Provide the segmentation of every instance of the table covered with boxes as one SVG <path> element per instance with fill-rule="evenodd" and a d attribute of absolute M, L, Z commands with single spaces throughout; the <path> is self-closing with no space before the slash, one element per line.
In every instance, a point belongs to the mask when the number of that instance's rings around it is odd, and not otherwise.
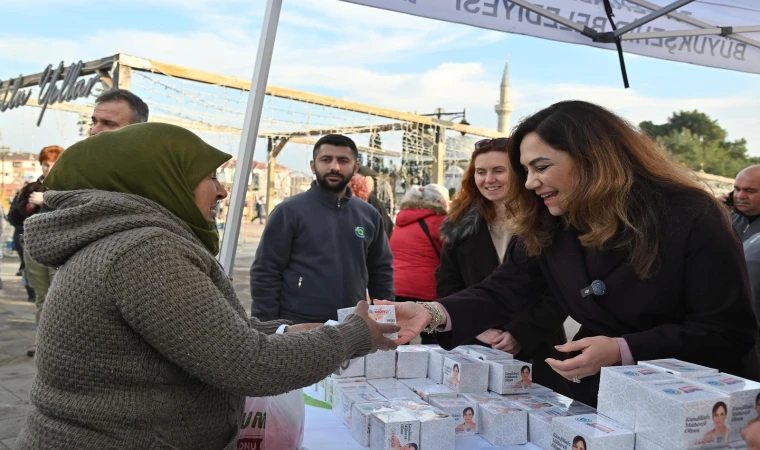
<path fill-rule="evenodd" d="M 307 394 L 332 406 L 332 411 L 308 412 L 304 448 L 322 448 L 329 441 L 332 448 L 369 448 L 373 450 L 446 450 L 477 449 L 492 446 L 519 449 L 588 450 L 679 450 L 709 448 L 746 448 L 740 432 L 760 414 L 760 384 L 709 368 L 673 359 L 641 362 L 637 365 L 602 368 L 597 410 L 530 381 L 531 363 L 516 360 L 508 353 L 481 346 L 460 346 L 448 352 L 435 345 L 406 345 L 394 351 L 378 352 L 347 362 L 334 374 L 306 390 Z"/>

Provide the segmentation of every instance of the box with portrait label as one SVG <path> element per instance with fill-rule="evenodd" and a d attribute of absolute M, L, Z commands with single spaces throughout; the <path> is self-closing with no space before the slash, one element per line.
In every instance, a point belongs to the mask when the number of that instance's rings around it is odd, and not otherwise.
<path fill-rule="evenodd" d="M 664 447 L 645 438 L 640 435 L 636 435 L 635 450 L 669 450 Z"/>
<path fill-rule="evenodd" d="M 396 350 L 396 378 L 401 379 L 406 379 L 423 378 L 427 376 L 428 370 L 428 364 L 429 354 L 427 350 L 421 346 L 409 345 L 399 346 Z"/>
<path fill-rule="evenodd" d="M 370 419 L 370 450 L 385 450 L 402 449 L 406 446 L 413 448 L 410 444 L 414 444 L 414 448 L 419 448 L 420 442 L 420 421 L 408 412 L 402 411 L 392 411 L 388 412 L 382 412 L 373 414 Z"/>
<path fill-rule="evenodd" d="M 639 361 L 639 365 L 641 365 L 655 368 L 680 377 L 687 378 L 697 376 L 718 373 L 717 369 L 707 367 L 687 362 L 672 358 L 664 359 L 645 361 Z"/>
<path fill-rule="evenodd" d="M 455 450 L 455 431 L 456 423 L 455 419 L 439 409 L 432 407 L 429 408 L 406 411 L 420 421 L 420 445 L 418 450 Z"/>
<path fill-rule="evenodd" d="M 341 391 L 340 398 L 339 407 L 332 409 L 341 420 L 350 428 L 352 419 L 352 409 L 355 403 L 378 403 L 387 402 L 387 400 L 375 391 Z"/>
<path fill-rule="evenodd" d="M 479 417 L 477 413 L 477 404 L 461 397 L 456 398 L 435 398 L 430 401 L 431 405 L 438 408 L 455 419 L 455 432 L 457 436 L 463 436 L 474 435 L 478 433 L 478 423 Z"/>
<path fill-rule="evenodd" d="M 498 394 L 490 392 L 486 392 L 482 393 L 477 393 L 479 394 L 469 393 L 462 394 L 459 396 L 478 405 L 479 409 L 483 404 L 492 403 L 504 402 L 505 401 L 504 397 Z M 480 413 L 480 411 L 477 412 Z"/>
<path fill-rule="evenodd" d="M 493 445 L 500 446 L 522 445 L 527 443 L 528 425 L 528 417 L 526 411 L 515 407 L 503 402 L 487 403 L 480 405 L 479 411 L 480 423 L 480 433 L 483 438 Z"/>
<path fill-rule="evenodd" d="M 420 398 L 417 394 L 410 389 L 406 387 L 396 389 L 392 389 L 378 390 L 378 393 L 389 400 L 398 399 Z"/>
<path fill-rule="evenodd" d="M 724 373 L 716 373 L 718 374 L 693 377 L 694 381 L 729 396 L 731 400 L 728 414 L 727 425 L 730 430 L 729 442 L 742 442 L 741 433 L 751 421 L 760 419 L 760 406 L 758 402 L 760 398 L 760 383 Z"/>
<path fill-rule="evenodd" d="M 353 405 L 351 426 L 352 437 L 363 446 L 369 446 L 370 436 L 370 419 L 373 413 L 396 411 L 389 402 L 374 402 L 370 403 L 356 403 Z"/>
<path fill-rule="evenodd" d="M 513 359 L 513 355 L 504 351 L 479 345 L 462 345 L 457 348 L 465 350 L 466 354 L 472 358 L 484 361 L 491 360 L 508 360 Z"/>
<path fill-rule="evenodd" d="M 370 305 L 368 313 L 370 317 L 374 319 L 376 322 L 386 324 L 396 324 L 395 306 L 387 305 Z M 346 308 L 338 309 L 337 312 L 338 322 L 343 322 L 349 315 L 354 313 L 355 307 Z M 398 339 L 398 333 L 387 333 L 383 335 L 390 339 L 394 340 Z"/>
<path fill-rule="evenodd" d="M 428 351 L 428 370 L 427 377 L 439 384 L 443 382 L 443 372 L 444 358 L 451 353 L 442 349 L 432 349 Z"/>
<path fill-rule="evenodd" d="M 597 410 L 602 414 L 619 422 L 629 428 L 635 429 L 636 406 L 640 398 L 640 383 L 654 381 L 674 380 L 676 377 L 659 368 L 641 365 L 632 365 L 630 366 L 620 366 L 602 367 L 601 374 Z"/>
<path fill-rule="evenodd" d="M 552 421 L 553 435 L 550 449 L 555 450 L 634 450 L 636 434 L 625 426 L 603 416 L 595 414 L 554 418 Z"/>
<path fill-rule="evenodd" d="M 369 354 L 364 357 L 365 361 L 365 378 L 370 379 L 391 378 L 395 376 L 395 366 L 396 352 L 392 351 L 377 351 L 374 353 Z"/>
<path fill-rule="evenodd" d="M 365 357 L 361 357 L 347 360 L 331 375 L 335 378 L 349 378 L 364 377 L 365 365 Z"/>
<path fill-rule="evenodd" d="M 731 409 L 731 400 L 729 396 L 697 383 L 691 378 L 640 383 L 640 400 L 636 406 L 635 430 L 637 434 L 668 449 L 683 449 L 713 447 L 727 444 L 730 432 L 726 416 Z"/>
<path fill-rule="evenodd" d="M 532 384 L 531 378 L 532 370 L 532 364 L 513 359 L 509 360 L 490 360 L 485 362 L 489 365 L 488 390 L 501 394 L 513 394 L 528 393 Z"/>
<path fill-rule="evenodd" d="M 537 383 L 533 382 L 532 383 L 527 393 L 529 394 L 536 395 L 545 394 L 553 392 L 551 389 Z"/>
<path fill-rule="evenodd" d="M 447 356 L 444 361 L 443 374 L 443 385 L 458 393 L 479 393 L 488 391 L 489 382 L 489 365 L 485 362 L 476 360 L 465 355 L 460 355 L 452 354 Z"/>

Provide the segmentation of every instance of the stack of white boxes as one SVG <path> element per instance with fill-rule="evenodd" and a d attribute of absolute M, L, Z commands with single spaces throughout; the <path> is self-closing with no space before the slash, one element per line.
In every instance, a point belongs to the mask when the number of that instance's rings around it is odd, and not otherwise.
<path fill-rule="evenodd" d="M 455 450 L 455 436 L 480 436 L 492 445 L 501 446 L 521 445 L 529 442 L 543 449 L 678 450 L 707 448 L 742 448 L 741 432 L 749 422 L 759 418 L 756 405 L 760 399 L 760 384 L 705 367 L 673 359 L 642 361 L 639 365 L 602 368 L 597 410 L 531 382 L 532 365 L 511 358 L 509 354 L 478 346 L 464 346 L 448 352 L 436 346 L 407 346 L 393 352 L 378 352 L 355 360 L 315 386 L 317 398 L 334 404 L 334 412 L 347 425 L 358 442 L 375 450 L 417 449 L 422 450 Z"/>

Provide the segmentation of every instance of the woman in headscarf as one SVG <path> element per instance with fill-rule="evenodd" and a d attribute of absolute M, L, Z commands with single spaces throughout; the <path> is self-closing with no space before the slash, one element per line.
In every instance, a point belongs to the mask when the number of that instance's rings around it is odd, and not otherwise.
<path fill-rule="evenodd" d="M 316 323 L 292 326 L 282 335 L 274 335 L 288 324 L 284 321 L 263 322 L 247 317 L 225 272 L 215 258 L 220 242 L 213 221 L 217 202 L 228 196 L 215 177 L 217 168 L 230 158 L 185 129 L 165 124 L 143 123 L 91 137 L 68 148 L 46 179 L 45 201 L 54 211 L 36 215 L 26 222 L 27 250 L 42 265 L 60 267 L 49 292 L 39 326 L 36 376 L 32 386 L 27 422 L 17 441 L 17 450 L 162 449 L 234 449 L 245 396 L 272 396 L 311 384 L 335 371 L 344 360 L 394 345 L 381 335 L 396 326 L 376 324 L 368 318 L 366 303 L 361 302 L 355 315 L 336 327 L 317 327 Z"/>

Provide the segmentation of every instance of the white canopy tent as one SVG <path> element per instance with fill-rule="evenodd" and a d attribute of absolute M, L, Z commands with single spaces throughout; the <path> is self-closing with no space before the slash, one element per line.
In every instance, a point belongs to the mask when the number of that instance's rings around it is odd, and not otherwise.
<path fill-rule="evenodd" d="M 341 0 L 347 2 L 482 28 L 610 49 L 619 51 L 624 82 L 628 86 L 622 52 L 725 69 L 760 74 L 760 0 L 596 0 L 542 0 L 540 5 L 533 0 Z M 238 158 L 220 259 L 228 275 L 232 274 L 242 217 L 248 178 L 253 157 L 277 29 L 283 0 L 267 0 L 266 8 L 245 116 Z"/>

